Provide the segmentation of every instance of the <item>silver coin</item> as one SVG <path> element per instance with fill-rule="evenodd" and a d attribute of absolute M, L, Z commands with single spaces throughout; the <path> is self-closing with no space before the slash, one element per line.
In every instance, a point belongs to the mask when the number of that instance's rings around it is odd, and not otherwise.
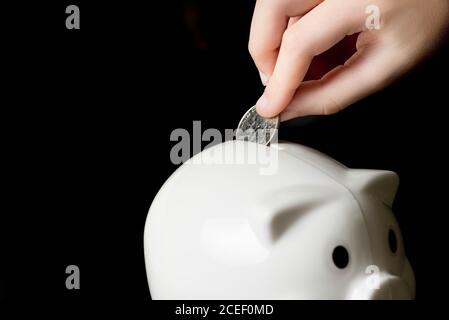
<path fill-rule="evenodd" d="M 254 106 L 248 110 L 241 119 L 236 132 L 236 140 L 242 140 L 260 143 L 266 145 L 268 145 L 273 138 L 277 133 L 279 126 L 280 120 L 278 116 L 271 118 L 265 118 L 259 115 L 256 111 L 256 106 Z"/>

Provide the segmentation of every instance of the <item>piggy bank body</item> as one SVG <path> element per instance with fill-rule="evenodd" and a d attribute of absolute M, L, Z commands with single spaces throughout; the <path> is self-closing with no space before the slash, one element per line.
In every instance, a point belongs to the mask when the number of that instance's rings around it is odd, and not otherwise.
<path fill-rule="evenodd" d="M 260 170 L 269 164 L 248 160 L 220 163 L 205 160 L 218 152 L 239 153 L 238 147 L 248 147 L 251 142 L 233 141 L 206 149 L 181 166 L 165 183 L 153 201 L 146 222 L 144 237 L 145 262 L 152 299 L 414 299 L 415 283 L 412 269 L 405 255 L 400 230 L 391 209 L 398 183 L 398 175 L 389 171 L 350 169 L 318 152 L 303 146 L 286 142 L 280 142 L 269 147 L 257 145 L 254 150 L 276 152 L 274 169 L 267 173 Z M 194 161 L 201 156 L 203 161 Z"/>

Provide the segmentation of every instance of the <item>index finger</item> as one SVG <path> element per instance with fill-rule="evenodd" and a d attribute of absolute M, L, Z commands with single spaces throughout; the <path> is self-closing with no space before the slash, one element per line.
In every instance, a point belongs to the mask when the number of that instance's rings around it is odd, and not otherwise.
<path fill-rule="evenodd" d="M 259 71 L 263 73 L 265 76 L 270 77 L 274 69 L 282 39 L 283 34 L 287 27 L 290 17 L 298 17 L 311 9 L 323 0 L 257 0 L 255 7 L 251 27 L 250 36 L 248 46 L 250 53 Z"/>

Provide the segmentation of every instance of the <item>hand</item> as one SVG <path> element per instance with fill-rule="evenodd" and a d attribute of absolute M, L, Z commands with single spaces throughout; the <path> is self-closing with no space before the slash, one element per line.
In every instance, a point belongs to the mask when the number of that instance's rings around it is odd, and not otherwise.
<path fill-rule="evenodd" d="M 436 46 L 443 36 L 449 21 L 449 0 L 278 0 L 258 0 L 255 7 L 249 42 L 249 50 L 266 86 L 264 93 L 257 103 L 257 110 L 260 115 L 270 117 L 281 114 L 281 121 L 299 116 L 336 113 L 360 99 L 386 86 L 414 66 Z M 337 67 L 318 80 L 302 82 L 313 58 L 331 48 L 346 36 L 359 32 L 356 43 L 357 52 L 342 65 Z M 366 22 L 371 15 L 365 11 L 370 4 L 379 7 L 379 28 L 371 30 L 367 28 Z"/>

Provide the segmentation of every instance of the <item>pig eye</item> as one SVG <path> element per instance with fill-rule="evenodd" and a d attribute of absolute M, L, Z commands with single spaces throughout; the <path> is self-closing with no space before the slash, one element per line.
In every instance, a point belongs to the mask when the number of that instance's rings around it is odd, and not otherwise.
<path fill-rule="evenodd" d="M 349 254 L 346 248 L 340 245 L 336 247 L 335 247 L 332 254 L 333 261 L 336 266 L 341 269 L 345 268 L 348 265 L 349 261 Z"/>
<path fill-rule="evenodd" d="M 397 249 L 397 239 L 395 233 L 392 229 L 390 229 L 388 235 L 388 239 L 389 247 L 392 253 L 396 253 Z"/>

